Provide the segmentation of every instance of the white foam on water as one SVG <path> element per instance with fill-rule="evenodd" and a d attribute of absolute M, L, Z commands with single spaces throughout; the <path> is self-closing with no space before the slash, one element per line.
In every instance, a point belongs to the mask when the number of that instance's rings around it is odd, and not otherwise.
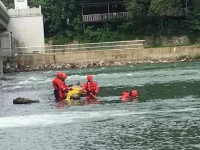
<path fill-rule="evenodd" d="M 24 88 L 24 86 L 21 86 L 17 85 L 19 86 L 6 87 L 1 89 L 8 90 L 13 90 L 17 89 Z M 26 86 L 26 88 L 30 87 L 32 86 Z"/>
<path fill-rule="evenodd" d="M 114 86 L 111 84 L 107 84 L 107 86 Z"/>
<path fill-rule="evenodd" d="M 28 79 L 30 80 L 37 81 L 39 79 L 37 77 L 33 76 Z"/>
<path fill-rule="evenodd" d="M 0 118 L 0 128 L 10 128 L 19 127 L 38 126 L 47 126 L 55 124 L 66 124 L 74 122 L 83 122 L 93 118 L 95 119 L 99 118 L 103 118 L 106 116 L 113 116 L 114 113 L 116 117 L 118 113 L 118 115 L 123 112 L 119 111 L 117 112 L 105 111 L 106 112 L 101 111 L 99 112 L 69 112 L 57 115 L 38 115 L 22 116 L 10 117 L 6 117 Z M 111 115 L 108 115 L 109 114 Z"/>
<path fill-rule="evenodd" d="M 0 128 L 8 128 L 19 127 L 36 126 L 47 126 L 53 124 L 58 124 L 69 123 L 73 121 L 68 118 L 66 119 L 58 115 L 32 115 L 30 116 L 26 116 L 10 117 L 6 117 L 0 118 Z"/>
<path fill-rule="evenodd" d="M 37 84 L 44 83 L 51 83 L 52 79 L 45 79 L 42 81 L 38 81 Z"/>
<path fill-rule="evenodd" d="M 127 86 L 131 84 L 129 83 L 134 83 L 134 85 L 154 84 L 155 83 L 165 83 L 183 81 L 195 81 L 200 80 L 200 74 L 198 77 L 199 72 L 194 70 L 193 69 L 190 73 L 190 75 L 187 74 L 188 70 L 179 70 L 178 72 L 176 68 L 176 70 L 166 69 L 165 71 L 161 70 L 148 70 L 140 71 L 134 72 L 136 71 L 120 72 L 116 73 L 112 72 L 108 73 L 102 73 L 94 75 L 94 80 L 96 80 L 99 84 L 100 87 L 119 86 Z M 82 82 L 86 80 L 86 75 L 70 75 L 72 76 L 68 76 L 68 81 L 73 81 L 75 80 L 80 81 Z M 185 77 L 181 78 L 180 79 L 180 75 L 182 75 Z M 177 71 L 177 74 L 174 74 L 174 71 Z M 151 78 L 151 80 L 148 79 Z"/>
<path fill-rule="evenodd" d="M 132 73 L 128 73 L 128 74 L 125 75 L 127 76 L 133 76 L 133 74 Z"/>
<path fill-rule="evenodd" d="M 54 72 L 52 71 L 47 71 L 43 72 L 45 74 L 49 74 Z"/>
<path fill-rule="evenodd" d="M 141 86 L 145 84 L 164 83 L 174 82 L 181 81 L 195 81 L 200 80 L 200 76 L 198 76 L 199 72 L 195 70 L 190 70 L 190 74 L 188 76 L 188 71 L 187 69 L 183 70 L 173 69 L 167 69 L 165 70 L 154 70 L 132 71 L 120 72 L 116 73 L 114 72 L 106 73 L 102 73 L 94 75 L 94 80 L 98 82 L 100 87 L 121 86 L 125 86 L 132 85 L 133 82 L 135 86 L 136 85 L 140 85 Z M 31 76 L 28 80 L 22 81 L 19 82 L 19 85 L 35 84 L 36 82 L 40 84 L 45 83 L 51 83 L 51 82 L 53 78 L 54 77 L 42 78 L 36 75 L 35 76 Z M 79 81 L 82 83 L 86 81 L 86 75 L 69 75 L 66 81 L 67 83 L 70 82 Z M 180 74 L 181 75 L 185 76 L 182 78 L 180 78 Z M 177 71 L 177 74 L 174 74 L 174 71 Z M 99 69 L 104 69 L 104 67 L 103 67 Z M 151 78 L 151 80 L 148 79 Z"/>
<path fill-rule="evenodd" d="M 163 113 L 167 113 L 172 112 L 170 113 L 179 112 L 187 112 L 192 111 L 199 110 L 199 108 L 188 108 L 184 109 L 173 110 L 159 111 L 152 111 L 138 112 L 125 110 L 121 111 L 98 111 L 94 112 L 89 111 L 65 112 L 66 113 L 51 115 L 53 114 L 40 115 L 20 116 L 8 117 L 4 117 L 0 118 L 0 128 L 10 128 L 19 127 L 38 126 L 47 126 L 55 124 L 57 125 L 62 124 L 67 124 L 77 122 L 85 122 L 90 121 L 96 119 L 104 119 L 114 117 L 122 117 L 132 115 L 141 115 L 146 114 L 150 115 L 151 114 L 155 114 L 159 113 L 159 114 Z"/>
<path fill-rule="evenodd" d="M 40 84 L 47 83 L 51 83 L 51 80 L 53 79 L 49 78 L 43 78 L 31 76 L 29 79 L 22 81 L 19 82 L 18 85 L 23 85 L 28 86 L 26 85 Z"/>
<path fill-rule="evenodd" d="M 86 74 L 85 76 L 79 75 L 71 75 L 70 77 L 69 75 L 67 79 L 72 80 L 70 79 L 75 80 L 82 79 L 86 79 Z"/>
<path fill-rule="evenodd" d="M 26 80 L 24 81 L 20 81 L 18 84 L 22 85 L 26 85 L 34 82 Z"/>

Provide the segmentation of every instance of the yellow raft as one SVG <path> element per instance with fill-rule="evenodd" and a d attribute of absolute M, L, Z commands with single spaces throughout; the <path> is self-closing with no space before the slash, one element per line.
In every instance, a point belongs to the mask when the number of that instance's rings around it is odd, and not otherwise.
<path fill-rule="evenodd" d="M 81 105 L 82 104 L 81 97 L 85 96 L 84 95 L 82 91 L 82 87 L 79 85 L 73 85 L 73 86 L 69 88 L 73 89 L 69 91 L 65 100 L 66 101 L 68 105 Z"/>
<path fill-rule="evenodd" d="M 82 92 L 82 87 L 79 85 L 72 85 L 74 86 L 70 87 L 71 88 L 73 89 L 69 91 L 65 100 L 65 102 L 66 102 L 68 106 L 73 105 L 82 105 L 95 104 L 99 104 L 99 101 L 97 97 L 95 96 L 94 95 L 94 99 L 88 100 L 87 101 L 84 96 L 86 95 Z M 84 98 L 82 98 L 83 96 Z"/>

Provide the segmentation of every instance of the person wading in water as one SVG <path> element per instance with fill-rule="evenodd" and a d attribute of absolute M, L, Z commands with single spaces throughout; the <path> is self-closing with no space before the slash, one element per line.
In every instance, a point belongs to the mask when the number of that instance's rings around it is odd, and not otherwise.
<path fill-rule="evenodd" d="M 121 102 L 132 102 L 130 101 L 134 102 L 137 101 L 138 94 L 137 90 L 134 90 L 130 91 L 126 91 L 122 92 L 120 99 L 123 101 Z"/>
<path fill-rule="evenodd" d="M 65 95 L 67 88 L 64 86 L 62 78 L 63 77 L 63 73 L 61 72 L 57 72 L 56 77 L 57 78 L 54 78 L 52 82 L 53 84 L 54 90 L 54 94 L 57 101 L 60 101 L 64 99 L 65 97 Z"/>
<path fill-rule="evenodd" d="M 95 81 L 93 81 L 93 75 L 87 75 L 87 82 L 84 83 L 82 87 L 83 93 L 87 94 L 86 95 L 86 100 L 97 99 L 97 94 L 99 90 L 99 87 L 97 82 Z"/>

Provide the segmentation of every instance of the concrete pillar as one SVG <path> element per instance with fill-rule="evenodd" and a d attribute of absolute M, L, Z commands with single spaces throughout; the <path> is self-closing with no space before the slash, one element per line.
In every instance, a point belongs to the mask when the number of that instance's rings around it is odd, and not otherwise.
<path fill-rule="evenodd" d="M 1 55 L 0 56 L 0 78 L 4 77 L 3 76 L 3 63 Z"/>

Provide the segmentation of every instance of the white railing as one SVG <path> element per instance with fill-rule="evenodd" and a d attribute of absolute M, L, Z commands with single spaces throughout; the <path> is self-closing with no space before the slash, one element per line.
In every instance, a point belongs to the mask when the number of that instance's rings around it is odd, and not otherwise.
<path fill-rule="evenodd" d="M 83 17 L 83 22 L 100 22 L 113 19 L 118 18 L 129 18 L 131 17 L 131 13 L 127 12 L 121 12 L 117 13 L 113 13 L 99 14 L 85 15 L 81 16 Z"/>
<path fill-rule="evenodd" d="M 8 13 L 10 17 L 18 17 L 22 16 L 20 17 L 27 16 L 38 16 L 42 15 L 41 8 L 41 7 L 40 5 L 37 9 L 36 7 L 30 8 L 29 7 L 26 9 L 8 9 Z"/>
<path fill-rule="evenodd" d="M 124 41 L 110 42 L 92 43 L 76 44 L 60 45 L 56 45 L 41 47 L 17 47 L 12 49 L 11 54 L 13 56 L 31 54 L 52 54 L 69 52 L 86 51 L 99 51 L 104 50 L 102 51 L 111 50 L 126 50 L 143 49 L 144 47 L 144 40 L 135 40 L 131 41 Z M 9 49 L 5 50 L 2 51 L 4 56 L 7 55 L 9 56 L 10 52 Z"/>

